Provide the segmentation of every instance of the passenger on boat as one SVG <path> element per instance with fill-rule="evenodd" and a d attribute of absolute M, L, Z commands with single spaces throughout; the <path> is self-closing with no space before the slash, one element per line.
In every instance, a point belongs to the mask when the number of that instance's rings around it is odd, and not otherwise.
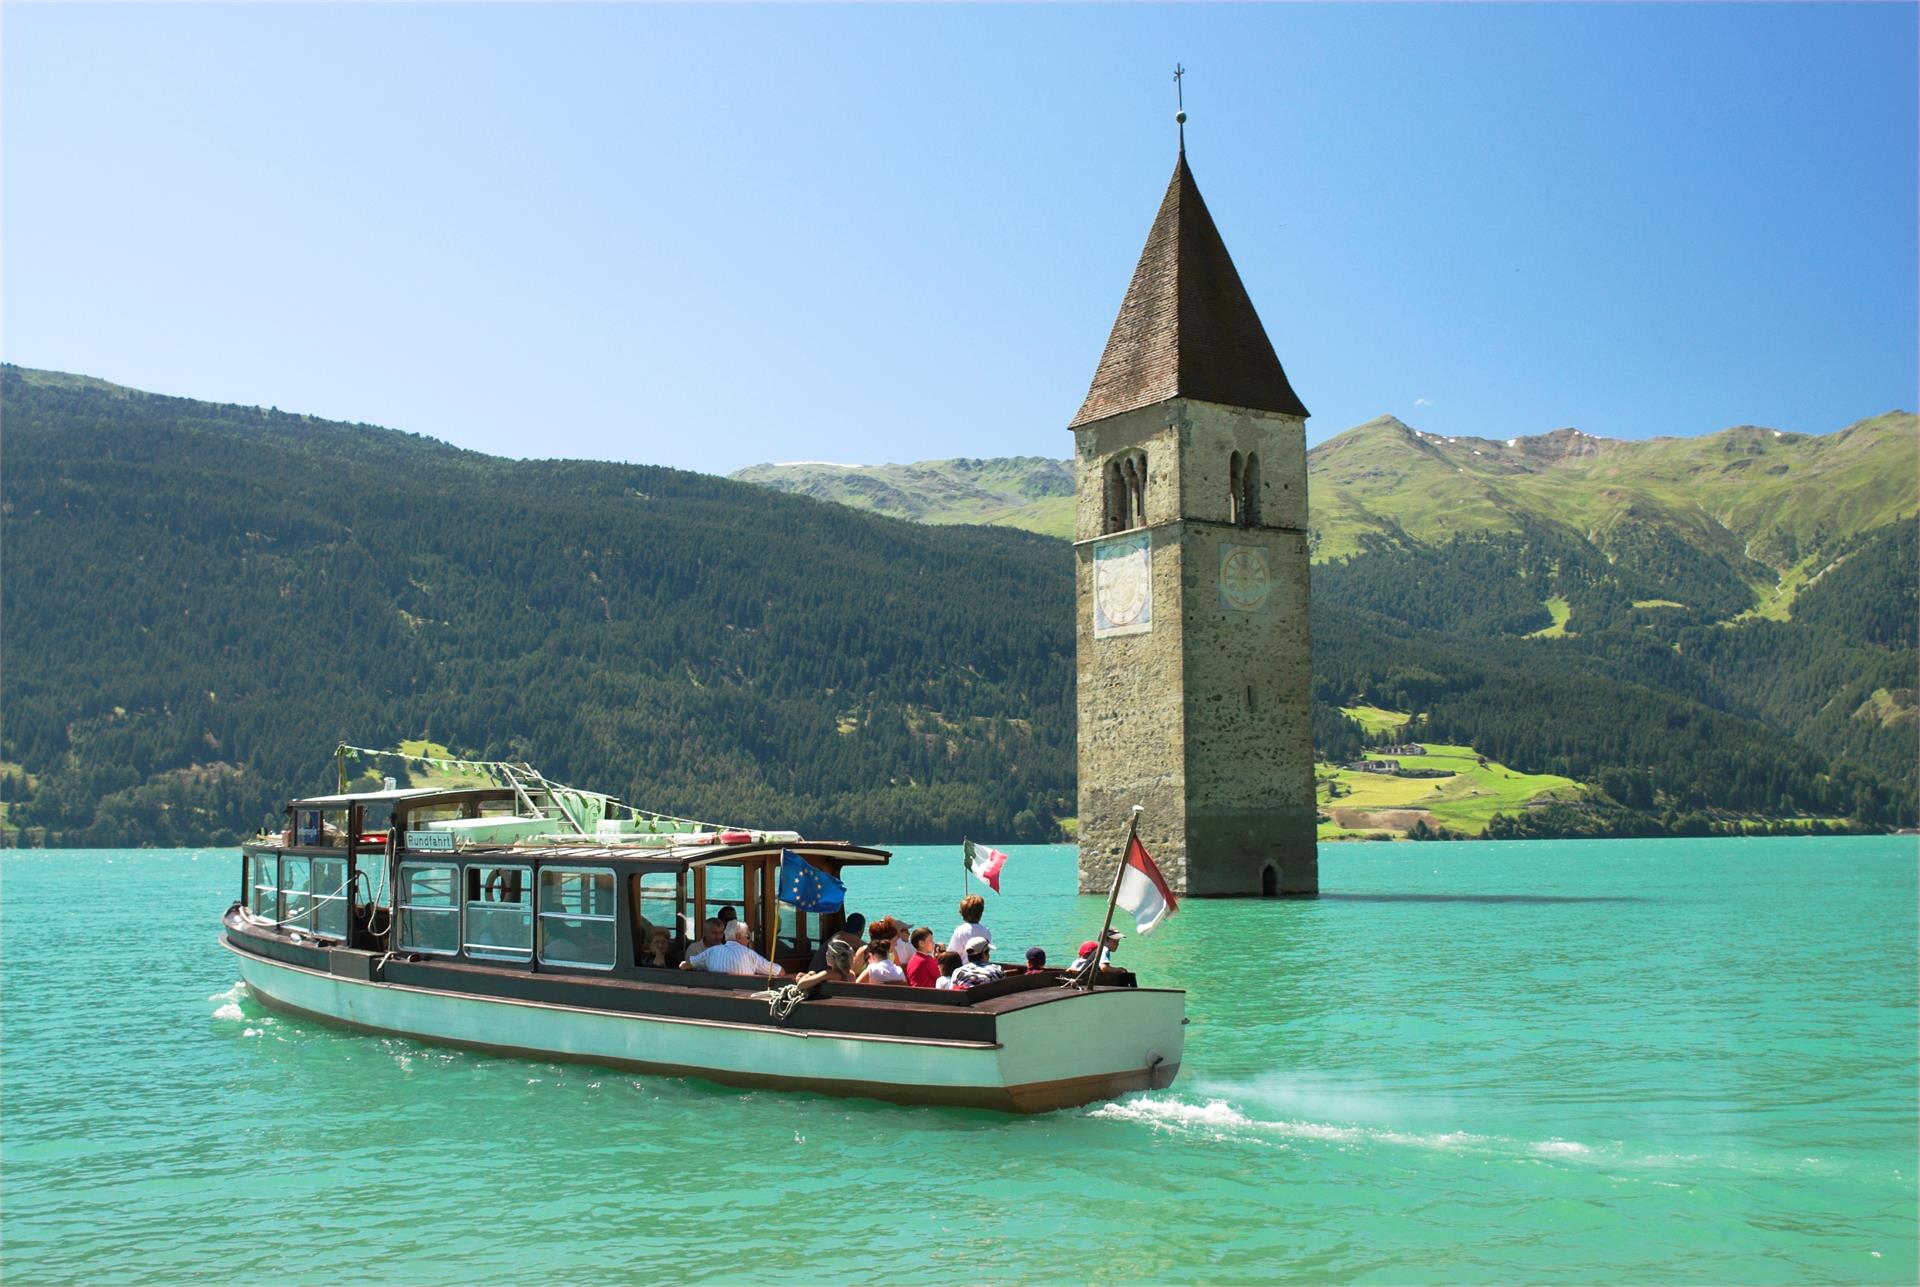
<path fill-rule="evenodd" d="M 956 969 L 953 976 L 955 989 L 963 990 L 998 980 L 1003 977 L 1003 968 L 990 961 L 991 943 L 983 937 L 976 937 L 967 944 L 967 962 Z"/>
<path fill-rule="evenodd" d="M 702 970 L 707 972 L 751 976 L 780 975 L 786 972 L 751 947 L 751 933 L 744 922 L 736 920 L 729 924 L 731 939 L 690 956 L 681 968 Z"/>
<path fill-rule="evenodd" d="M 1027 967 L 1030 972 L 1046 968 L 1046 953 L 1044 948 L 1039 946 L 1031 946 L 1026 952 Z"/>
<path fill-rule="evenodd" d="M 826 945 L 826 973 L 832 981 L 853 983 L 856 977 L 853 971 L 854 949 L 842 939 L 837 936 Z"/>
<path fill-rule="evenodd" d="M 844 942 L 835 938 L 829 940 L 824 948 L 825 968 L 802 973 L 795 977 L 795 985 L 805 993 L 812 994 L 823 982 L 850 983 L 856 981 L 851 969 L 854 951 Z"/>
<path fill-rule="evenodd" d="M 939 954 L 937 960 L 942 976 L 934 983 L 937 990 L 951 990 L 954 986 L 954 974 L 964 960 L 959 953 L 949 950 Z"/>
<path fill-rule="evenodd" d="M 904 965 L 904 958 L 911 956 L 911 949 L 907 947 L 904 941 L 907 931 L 907 926 L 896 917 L 884 916 L 872 922 L 869 928 L 869 942 L 860 948 L 856 955 L 854 966 L 856 972 L 864 971 L 868 964 L 884 949 L 897 964 Z"/>
<path fill-rule="evenodd" d="M 883 926 L 891 941 L 891 947 L 895 963 L 904 967 L 914 954 L 909 939 L 909 924 L 894 916 L 887 916 L 877 923 Z"/>
<path fill-rule="evenodd" d="M 907 975 L 893 957 L 893 938 L 881 937 L 873 940 L 869 945 L 866 964 L 855 981 L 861 983 L 906 985 Z M 874 933 L 881 934 L 881 930 L 876 926 Z"/>
<path fill-rule="evenodd" d="M 922 988 L 935 988 L 942 976 L 939 961 L 934 952 L 935 936 L 931 927 L 922 926 L 913 930 L 910 938 L 913 954 L 905 968 L 906 978 L 910 986 Z"/>
<path fill-rule="evenodd" d="M 847 915 L 840 929 L 827 942 L 837 941 L 847 944 L 850 960 L 862 949 L 861 936 L 866 928 L 866 918 L 858 912 Z M 816 947 L 811 964 L 814 971 L 827 968 L 826 951 L 827 943 L 823 943 Z"/>
<path fill-rule="evenodd" d="M 659 968 L 671 968 L 671 938 L 667 930 L 655 927 L 652 931 L 647 946 L 643 951 L 639 964 L 646 967 Z"/>
<path fill-rule="evenodd" d="M 976 894 L 968 894 L 960 901 L 959 910 L 962 922 L 949 937 L 948 950 L 960 953 L 967 952 L 969 943 L 977 937 L 991 943 L 992 938 L 991 931 L 979 922 L 984 912 L 984 899 Z"/>

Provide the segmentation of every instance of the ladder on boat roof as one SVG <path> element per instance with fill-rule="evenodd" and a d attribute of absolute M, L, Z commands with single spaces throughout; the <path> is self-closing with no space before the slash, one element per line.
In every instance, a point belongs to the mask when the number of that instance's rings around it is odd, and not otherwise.
<path fill-rule="evenodd" d="M 397 759 L 487 772 L 514 792 L 516 807 L 531 817 L 545 816 L 532 800 L 532 792 L 544 792 L 563 822 L 576 834 L 584 836 L 592 834 L 574 809 L 583 798 L 592 797 L 655 821 L 687 824 L 695 830 L 729 831 L 742 828 L 639 809 L 608 794 L 585 791 L 550 780 L 530 763 L 466 759 L 409 753 L 402 750 L 361 747 L 341 741 L 336 748 L 338 788 L 343 795 L 347 790 L 347 760 L 349 755 Z"/>

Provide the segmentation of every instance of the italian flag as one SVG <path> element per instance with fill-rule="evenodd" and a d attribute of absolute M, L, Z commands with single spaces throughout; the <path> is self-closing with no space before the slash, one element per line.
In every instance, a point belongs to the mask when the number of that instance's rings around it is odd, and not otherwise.
<path fill-rule="evenodd" d="M 1116 905 L 1128 911 L 1136 921 L 1138 932 L 1143 935 L 1149 933 L 1167 917 L 1177 911 L 1177 900 L 1136 834 L 1131 838 L 1120 873 L 1115 899 Z"/>
<path fill-rule="evenodd" d="M 1007 854 L 983 845 L 977 845 L 970 840 L 963 839 L 964 866 L 988 884 L 996 894 L 1000 892 L 999 875 L 1007 859 Z"/>

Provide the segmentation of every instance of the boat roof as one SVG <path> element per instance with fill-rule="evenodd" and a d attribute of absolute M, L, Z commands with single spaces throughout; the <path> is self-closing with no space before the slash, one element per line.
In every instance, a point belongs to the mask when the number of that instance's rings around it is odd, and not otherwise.
<path fill-rule="evenodd" d="M 609 861 L 640 862 L 687 868 L 721 865 L 729 860 L 768 856 L 787 849 L 803 857 L 814 856 L 829 858 L 843 866 L 888 864 L 891 852 L 841 841 L 762 841 L 729 845 L 687 845 L 664 848 L 648 848 L 584 843 L 577 845 L 555 844 L 527 845 L 471 846 L 456 851 L 460 859 L 470 861 L 477 857 L 560 859 L 583 861 Z M 453 859 L 456 855 L 432 851 L 410 851 L 407 860 Z"/>
<path fill-rule="evenodd" d="M 290 807 L 322 808 L 345 807 L 368 802 L 390 802 L 429 795 L 446 794 L 443 788 L 419 787 L 336 794 L 297 799 L 290 802 Z"/>
<path fill-rule="evenodd" d="M 327 795 L 293 800 L 288 803 L 288 808 L 341 808 L 368 803 L 421 802 L 430 799 L 454 800 L 463 799 L 511 799 L 517 795 L 514 786 L 503 784 L 413 787 Z M 522 788 L 529 796 L 544 794 L 555 788 L 544 785 L 530 785 Z M 594 792 L 574 792 L 574 794 L 611 799 Z"/>

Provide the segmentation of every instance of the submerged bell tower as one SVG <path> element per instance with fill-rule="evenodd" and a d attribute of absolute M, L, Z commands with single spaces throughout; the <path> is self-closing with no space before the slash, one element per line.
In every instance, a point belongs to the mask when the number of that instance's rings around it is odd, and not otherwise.
<path fill-rule="evenodd" d="M 1176 892 L 1206 896 L 1310 895 L 1317 892 L 1316 811 L 1312 754 L 1305 408 L 1288 381 L 1189 169 L 1182 136 L 1177 162 L 1084 403 L 1074 419 L 1076 498 L 1075 539 L 1080 888 L 1105 893 L 1121 858 L 1133 803 L 1144 805 L 1139 834 Z"/>

